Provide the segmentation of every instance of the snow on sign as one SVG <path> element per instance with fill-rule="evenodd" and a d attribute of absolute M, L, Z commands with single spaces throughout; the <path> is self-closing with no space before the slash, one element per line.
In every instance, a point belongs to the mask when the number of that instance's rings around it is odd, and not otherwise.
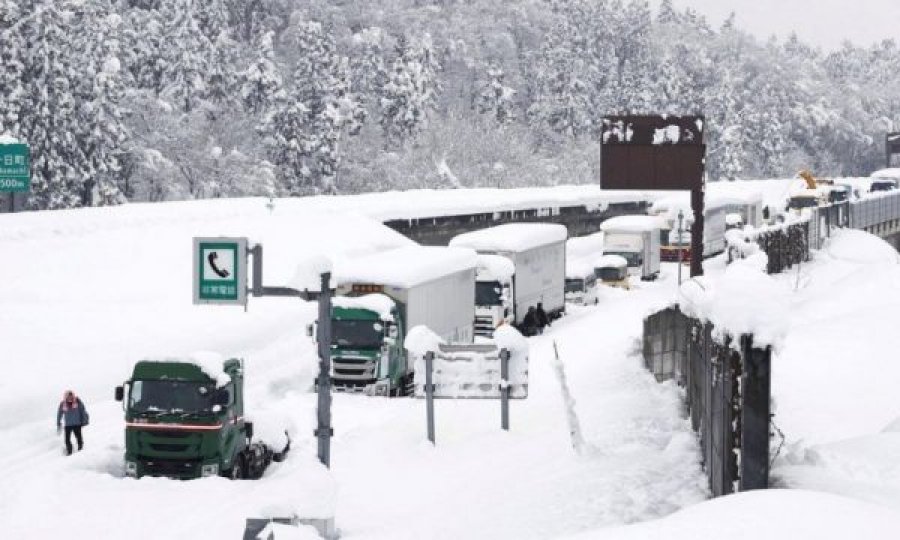
<path fill-rule="evenodd" d="M 225 238 L 193 238 L 193 304 L 246 305 L 247 287 L 247 238 Z"/>
<path fill-rule="evenodd" d="M 19 143 L 7 143 L 0 139 L 0 192 L 26 192 L 30 190 L 30 153 L 28 145 Z"/>

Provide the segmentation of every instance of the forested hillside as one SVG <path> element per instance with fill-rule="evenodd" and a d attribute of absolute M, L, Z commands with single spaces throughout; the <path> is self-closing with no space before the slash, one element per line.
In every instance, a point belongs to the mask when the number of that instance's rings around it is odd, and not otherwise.
<path fill-rule="evenodd" d="M 900 128 L 900 48 L 891 40 L 866 49 L 848 45 L 826 53 L 796 40 L 762 42 L 741 31 L 732 19 L 715 29 L 695 12 L 675 10 L 668 0 L 655 12 L 639 0 L 0 0 L 0 133 L 28 142 L 32 148 L 33 189 L 28 204 L 36 209 L 194 198 L 358 192 L 417 187 L 504 186 L 597 182 L 599 118 L 610 113 L 704 113 L 708 120 L 708 169 L 711 180 L 785 176 L 807 167 L 821 174 L 866 174 L 881 164 L 884 133 Z"/>

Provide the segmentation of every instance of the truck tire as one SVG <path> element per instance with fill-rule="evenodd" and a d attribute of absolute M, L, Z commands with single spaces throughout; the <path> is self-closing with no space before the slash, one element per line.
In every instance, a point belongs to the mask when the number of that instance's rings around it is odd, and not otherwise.
<path fill-rule="evenodd" d="M 234 480 L 241 480 L 246 477 L 243 456 L 239 454 L 235 457 L 234 462 L 232 468 L 228 471 L 226 471 L 226 475 L 229 479 Z"/>

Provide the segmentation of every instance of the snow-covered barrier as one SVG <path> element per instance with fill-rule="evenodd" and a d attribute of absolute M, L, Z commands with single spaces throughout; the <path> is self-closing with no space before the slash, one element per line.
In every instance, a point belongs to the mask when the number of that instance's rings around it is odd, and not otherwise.
<path fill-rule="evenodd" d="M 507 324 L 496 329 L 493 340 L 485 340 L 472 344 L 446 344 L 425 327 L 415 327 L 405 341 L 405 348 L 410 352 L 415 368 L 414 383 L 416 397 L 426 397 L 426 371 L 425 354 L 434 353 L 432 372 L 432 381 L 435 398 L 501 398 L 501 389 L 509 387 L 509 398 L 524 399 L 528 394 L 528 343 L 517 331 Z M 501 375 L 501 353 L 505 350 L 509 352 L 508 378 L 504 380 Z"/>

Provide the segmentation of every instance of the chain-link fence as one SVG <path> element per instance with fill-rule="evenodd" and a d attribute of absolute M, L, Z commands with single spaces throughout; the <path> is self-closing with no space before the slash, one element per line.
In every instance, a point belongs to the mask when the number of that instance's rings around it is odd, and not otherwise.
<path fill-rule="evenodd" d="M 713 325 L 684 315 L 676 306 L 654 314 L 644 320 L 643 356 L 646 366 L 659 381 L 675 380 L 686 389 L 686 402 L 693 428 L 699 433 L 704 466 L 713 496 L 719 496 L 738 491 L 768 487 L 769 459 L 769 413 L 771 352 L 769 348 L 754 348 L 752 335 L 745 335 L 736 340 L 729 337 L 718 339 Z"/>

